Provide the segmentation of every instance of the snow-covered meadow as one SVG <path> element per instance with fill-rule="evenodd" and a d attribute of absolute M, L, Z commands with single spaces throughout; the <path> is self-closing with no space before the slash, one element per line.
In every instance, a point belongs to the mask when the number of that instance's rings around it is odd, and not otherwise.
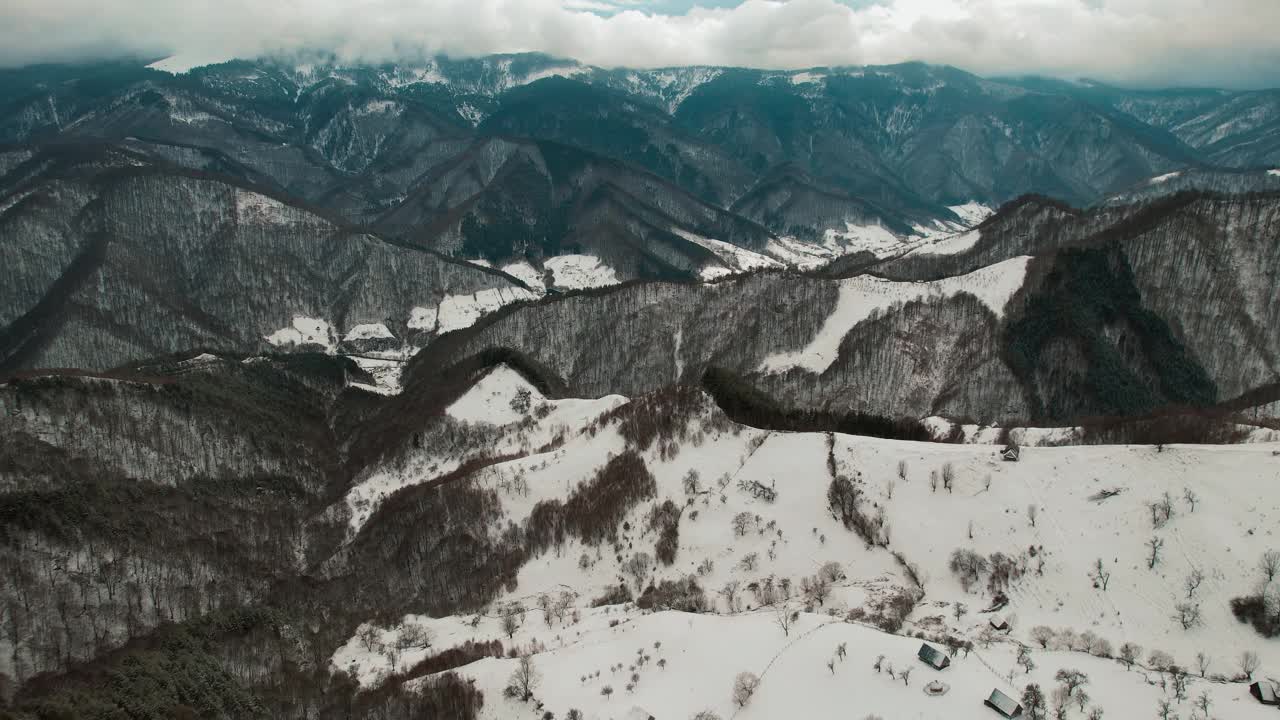
<path fill-rule="evenodd" d="M 695 413 L 676 448 L 658 443 L 640 453 L 657 491 L 629 511 L 615 543 L 592 546 L 572 538 L 523 565 L 516 587 L 476 615 L 435 618 L 412 615 L 391 626 L 367 625 L 333 654 L 331 665 L 370 687 L 440 651 L 469 642 L 499 641 L 506 651 L 527 654 L 539 680 L 528 703 L 503 694 L 519 659 L 486 657 L 453 669 L 485 692 L 484 718 L 563 716 L 577 708 L 586 718 L 687 717 L 706 709 L 724 718 L 979 718 L 998 717 L 982 702 L 994 688 L 1017 697 L 1028 682 L 1038 682 L 1049 697 L 1059 668 L 1079 669 L 1089 676 L 1087 708 L 1102 708 L 1108 718 L 1154 717 L 1162 699 L 1186 719 L 1203 693 L 1215 718 L 1273 717 L 1275 711 L 1255 704 L 1240 676 L 1241 653 L 1255 652 L 1261 661 L 1254 678 L 1280 677 L 1280 647 L 1233 618 L 1229 599 L 1254 592 L 1264 577 L 1258 563 L 1266 550 L 1280 549 L 1279 445 L 1026 447 L 1019 462 L 1002 461 L 994 445 L 917 443 L 821 433 L 774 432 L 733 425 L 707 404 Z M 514 371 L 499 365 L 447 410 L 452 420 L 483 425 L 499 433 L 501 451 L 518 457 L 477 471 L 469 480 L 499 493 L 504 525 L 524 523 L 539 500 L 568 500 L 577 486 L 629 446 L 618 425 L 598 418 L 632 401 L 615 396 L 598 400 L 547 400 Z M 637 588 L 692 577 L 705 593 L 708 613 L 643 610 L 623 600 L 593 608 L 593 601 L 622 584 Z M 883 514 L 884 545 L 870 546 L 842 524 L 828 505 L 833 470 L 859 487 L 865 512 Z M 678 549 L 671 565 L 656 562 L 650 512 L 668 498 L 680 506 Z M 425 450 L 393 477 L 371 478 L 360 498 L 432 479 L 449 471 Z M 956 549 L 1005 558 L 1008 584 L 991 584 L 989 568 L 967 583 L 950 566 Z M 915 659 L 919 635 L 974 644 L 939 672 Z M 880 621 L 886 603 L 906 594 L 920 598 L 894 633 Z M 760 677 L 759 687 L 744 708 L 730 700 L 734 678 L 745 671 Z M 408 626 L 417 626 L 432 643 L 387 653 Z M 1192 674 L 1179 701 L 1170 675 L 1155 668 L 1172 661 Z M 1115 658 L 1125 642 L 1142 646 L 1131 670 Z M 948 685 L 946 695 L 928 696 L 923 686 L 935 678 Z M 543 597 L 565 604 L 559 613 L 542 614 Z M 906 681 L 888 676 L 887 667 L 914 668 Z M 1194 606 L 1199 618 L 1184 629 L 1182 606 Z M 811 579 L 830 580 L 820 597 L 808 591 Z M 518 603 L 524 612 L 505 629 L 503 617 Z M 995 616 L 1010 623 L 1007 633 L 990 629 Z M 353 513 L 353 532 L 368 514 Z M 1088 717 L 1074 705 L 1067 717 Z"/>

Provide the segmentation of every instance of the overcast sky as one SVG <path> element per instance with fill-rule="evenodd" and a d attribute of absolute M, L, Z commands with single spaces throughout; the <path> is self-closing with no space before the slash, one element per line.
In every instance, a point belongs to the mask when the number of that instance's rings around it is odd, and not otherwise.
<path fill-rule="evenodd" d="M 5 0 L 0 3 L 0 65 L 12 66 L 36 62 L 86 59 L 126 53 L 148 55 L 179 54 L 211 60 L 314 49 L 333 51 L 349 61 L 389 61 L 442 53 L 456 56 L 538 50 L 603 66 L 645 67 L 706 64 L 788 69 L 841 64 L 884 64 L 912 60 L 949 64 L 981 74 L 1042 74 L 1067 78 L 1089 77 L 1129 85 L 1280 87 L 1280 0 L 663 0 Z"/>

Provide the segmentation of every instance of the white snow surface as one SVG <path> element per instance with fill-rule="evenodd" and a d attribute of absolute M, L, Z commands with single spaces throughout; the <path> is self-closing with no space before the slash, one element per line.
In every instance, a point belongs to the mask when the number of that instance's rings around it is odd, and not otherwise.
<path fill-rule="evenodd" d="M 334 351 L 336 344 L 336 333 L 331 325 L 323 319 L 310 318 L 302 315 L 294 315 L 291 326 L 277 330 L 264 338 L 267 342 L 279 347 L 283 346 L 320 345 L 330 352 Z"/>
<path fill-rule="evenodd" d="M 1280 169 L 1270 169 L 1272 170 L 1268 170 L 1268 175 L 1272 176 L 1276 176 L 1280 177 Z"/>
<path fill-rule="evenodd" d="M 567 254 L 546 259 L 543 265 L 552 271 L 552 285 L 563 289 L 582 289 L 600 287 L 617 284 L 621 282 L 615 270 L 607 265 L 598 257 L 584 254 Z"/>
<path fill-rule="evenodd" d="M 919 254 L 947 255 L 963 253 L 973 248 L 981 238 L 981 231 L 976 229 L 946 237 L 932 244 L 922 246 L 913 252 Z"/>
<path fill-rule="evenodd" d="M 539 627 L 540 636 L 573 632 L 575 642 L 565 647 L 551 647 L 533 656 L 541 680 L 536 697 L 559 718 L 575 707 L 589 720 L 687 718 L 708 709 L 718 717 L 742 720 L 860 720 L 871 715 L 898 720 L 989 720 L 1000 717 L 982 703 L 995 688 L 1015 698 L 1029 681 L 1051 692 L 1058 669 L 1076 668 L 1088 674 L 1091 704 L 1106 708 L 1106 716 L 1134 720 L 1155 716 L 1156 703 L 1169 694 L 1161 691 L 1152 673 L 1125 672 L 1117 662 L 1067 653 L 1036 651 L 1032 655 L 1037 667 L 1029 676 L 1018 670 L 1011 682 L 1007 674 L 1018 654 L 1010 642 L 979 650 L 939 673 L 924 665 L 914 657 L 922 642 L 803 612 L 788 637 L 782 634 L 769 611 L 725 616 L 665 612 L 650 614 L 613 612 L 617 626 L 609 628 L 596 608 L 569 629 Z M 486 658 L 457 671 L 483 691 L 486 702 L 480 716 L 486 720 L 532 717 L 529 704 L 501 697 L 518 660 Z M 1272 718 L 1276 711 L 1253 702 L 1243 684 L 1219 684 L 1193 679 L 1187 688 L 1191 698 L 1207 691 L 1216 717 L 1244 720 Z M 747 707 L 738 710 L 729 698 L 735 675 L 744 671 L 756 674 L 761 680 Z M 912 669 L 909 683 L 871 669 L 880 654 L 892 667 Z M 638 650 L 652 658 L 636 669 L 640 679 L 633 691 L 625 691 Z M 939 698 L 924 694 L 923 687 L 934 679 L 946 683 L 950 690 Z M 840 643 L 848 646 L 848 655 L 829 672 L 826 666 Z M 606 684 L 615 690 L 609 698 L 600 693 Z M 531 614 L 526 623 L 542 624 Z"/>
<path fill-rule="evenodd" d="M 823 246 L 834 249 L 841 255 L 865 251 L 873 253 L 878 257 L 884 257 L 896 254 L 910 247 L 909 241 L 899 237 L 879 224 L 857 225 L 848 222 L 844 231 L 829 229 L 824 233 Z"/>
<path fill-rule="evenodd" d="M 701 279 L 708 280 L 734 274 L 770 268 L 780 268 L 785 265 L 777 260 L 726 242 L 702 236 L 692 232 L 677 228 L 672 228 L 672 232 L 680 237 L 713 253 L 721 264 L 704 266 L 699 272 Z"/>
<path fill-rule="evenodd" d="M 806 71 L 793 74 L 790 77 L 790 83 L 797 85 L 822 82 L 826 77 L 825 73 L 810 72 Z"/>
<path fill-rule="evenodd" d="M 841 341 L 856 325 L 871 316 L 872 312 L 914 300 L 932 297 L 949 297 L 964 292 L 974 295 L 1001 318 L 1007 300 L 1022 286 L 1030 256 L 1020 256 L 978 270 L 968 274 L 930 282 L 897 282 L 864 275 L 839 281 L 839 296 L 835 307 L 815 336 L 804 348 L 773 354 L 765 358 L 760 367 L 762 372 L 781 372 L 797 367 L 818 374 L 825 371 L 836 358 Z"/>
<path fill-rule="evenodd" d="M 406 624 L 425 626 L 435 638 L 432 648 L 406 650 L 393 669 L 388 654 L 366 650 L 355 636 L 336 650 L 330 666 L 349 671 L 365 687 L 379 685 L 389 673 L 468 640 L 489 641 L 530 653 L 540 676 L 536 699 L 559 718 L 578 707 L 588 719 L 626 718 L 634 707 L 663 718 L 687 718 L 706 708 L 725 718 L 862 718 L 873 712 L 886 718 L 984 720 L 995 716 L 981 703 L 994 687 L 1016 698 L 1029 681 L 1051 691 L 1057 669 L 1076 668 L 1088 674 L 1090 700 L 1111 718 L 1153 717 L 1157 700 L 1170 697 L 1157 672 L 1093 656 L 1053 640 L 1045 650 L 1033 641 L 1030 629 L 1042 625 L 1143 646 L 1141 666 L 1152 650 L 1167 652 L 1183 667 L 1194 668 L 1197 651 L 1209 657 L 1209 674 L 1234 675 L 1241 651 L 1257 651 L 1263 664 L 1256 677 L 1280 676 L 1280 645 L 1264 640 L 1232 616 L 1228 599 L 1252 591 L 1259 579 L 1258 559 L 1280 540 L 1280 498 L 1273 493 L 1277 445 L 1026 447 L 1019 463 L 1002 462 L 991 445 L 904 442 L 833 434 L 768 432 L 722 422 L 708 401 L 673 454 L 656 444 L 640 453 L 657 486 L 652 499 L 635 505 L 620 528 L 618 546 L 588 547 L 576 540 L 531 559 L 499 602 L 521 601 L 529 610 L 512 639 L 504 636 L 493 604 L 476 616 L 407 616 L 388 627 L 375 626 L 377 642 L 390 647 Z M 538 501 L 563 498 L 626 445 L 613 423 L 587 431 L 597 407 L 569 418 L 535 420 L 521 447 L 532 448 L 557 424 L 567 439 L 558 448 L 490 466 L 470 480 L 498 495 L 503 517 L 493 531 L 524 522 Z M 653 581 L 696 576 L 712 604 L 712 613 L 646 612 L 630 604 L 591 608 L 591 599 L 624 578 L 616 555 L 651 550 L 655 537 L 646 524 L 649 510 L 666 498 L 683 505 L 674 564 L 653 569 Z M 993 599 L 984 581 L 965 590 L 947 565 L 954 548 L 1006 553 L 1025 571 L 1008 587 L 1010 633 L 981 641 Z M 891 535 L 888 548 L 869 548 L 834 519 L 826 503 L 829 456 L 836 473 L 856 479 L 867 507 L 883 509 Z M 827 562 L 837 562 L 842 575 L 824 604 L 802 613 L 786 635 L 776 622 L 775 608 L 804 611 L 797 599 L 762 608 L 747 585 L 766 578 L 789 579 L 793 588 Z M 522 386 L 543 402 L 515 371 L 499 367 L 448 409 L 452 418 L 501 423 L 512 419 L 509 401 Z M 889 550 L 916 566 L 927 593 L 897 635 L 846 619 L 849 609 L 870 607 L 910 583 Z M 531 706 L 502 696 L 516 660 L 486 658 L 453 670 L 485 692 L 484 719 L 532 716 Z M 1249 698 L 1246 684 L 1190 678 L 1188 696 L 1209 693 L 1215 718 L 1270 718 L 1276 713 Z M 976 642 L 974 651 L 939 673 L 916 661 L 917 633 L 958 635 Z M 1186 599 L 1185 578 L 1194 568 L 1204 571 L 1204 582 L 1194 593 L 1204 624 L 1185 630 L 1173 619 L 1174 605 Z M 731 707 L 729 689 L 737 672 L 760 675 L 761 685 L 745 709 Z M 578 615 L 544 621 L 537 609 L 538 595 L 566 593 Z M 1174 498 L 1174 516 L 1154 530 L 1147 505 L 1168 491 Z M 913 668 L 909 684 L 870 668 L 879 654 L 896 669 Z M 754 481 L 777 489 L 777 500 L 769 503 L 740 488 L 739 481 Z M 949 464 L 955 472 L 953 489 L 931 488 L 929 476 Z M 1154 535 L 1165 541 L 1160 562 L 1150 568 L 1144 543 Z M 1089 572 L 1099 558 L 1112 576 L 1105 591 L 1091 582 Z M 1015 662 L 1019 644 L 1029 646 L 1036 668 L 1027 675 Z M 739 536 L 729 520 L 743 511 L 759 517 Z M 932 698 L 921 689 L 932 678 L 949 684 L 948 694 Z M 683 479 L 691 469 L 699 475 L 699 493 L 686 495 Z M 740 583 L 737 603 L 717 592 L 731 580 Z M 850 655 L 826 668 L 840 642 Z M 1196 495 L 1194 510 L 1182 497 L 1185 488 Z M 628 691 L 633 664 L 640 681 Z M 955 603 L 968 607 L 957 620 Z M 1039 510 L 1034 525 L 1027 507 Z"/>
<path fill-rule="evenodd" d="M 372 392 L 384 395 L 394 395 L 399 393 L 401 389 L 400 381 L 405 361 L 398 359 L 351 356 L 352 360 L 360 367 L 374 377 L 375 384 L 353 382 L 352 385 Z"/>
<path fill-rule="evenodd" d="M 234 56 L 203 53 L 193 53 L 189 54 L 176 54 L 150 64 L 146 67 L 175 74 L 184 74 L 197 68 L 229 61 Z"/>
<path fill-rule="evenodd" d="M 543 272 L 534 267 L 526 261 L 521 261 L 500 267 L 501 271 L 506 273 L 520 280 L 536 291 L 544 288 Z"/>
<path fill-rule="evenodd" d="M 981 223 L 995 213 L 994 209 L 984 204 L 975 201 L 971 201 L 967 203 L 948 207 L 948 209 L 960 217 L 962 221 L 969 227 L 973 227 Z"/>
<path fill-rule="evenodd" d="M 614 395 L 596 399 L 575 399 L 549 400 L 517 372 L 506 365 L 498 365 L 445 410 L 449 417 L 460 422 L 503 428 L 499 441 L 477 451 L 491 457 L 522 453 L 545 445 L 558 435 L 583 432 L 583 428 L 598 416 L 624 403 L 624 398 Z M 432 480 L 458 468 L 466 458 L 451 453 L 452 447 L 437 450 L 426 450 L 411 457 L 403 466 L 379 468 L 348 491 L 344 501 L 349 513 L 349 535 L 354 536 L 386 497 L 400 489 Z M 529 391 L 531 408 L 535 410 L 544 406 L 545 414 L 536 424 L 522 423 L 526 416 L 511 407 L 512 400 L 521 389 Z M 517 467 L 521 460 L 500 464 Z M 598 461 L 591 453 L 583 456 Z"/>
<path fill-rule="evenodd" d="M 1180 171 L 1176 171 L 1153 177 L 1149 180 L 1149 184 L 1161 184 L 1177 177 L 1181 174 Z"/>
<path fill-rule="evenodd" d="M 358 324 L 351 328 L 344 337 L 344 341 L 352 341 L 370 339 L 394 339 L 393 333 L 382 323 L 367 323 L 363 324 Z"/>
<path fill-rule="evenodd" d="M 235 195 L 236 208 L 238 221 L 244 223 L 252 222 L 294 226 L 307 225 L 326 225 L 324 220 L 304 210 L 288 205 L 262 194 L 237 188 Z"/>
<path fill-rule="evenodd" d="M 468 295 L 446 295 L 436 307 L 415 307 L 411 309 L 408 328 L 420 330 L 432 330 L 437 333 L 443 333 L 471 326 L 482 316 L 514 302 L 537 299 L 540 295 L 518 287 L 486 288 Z"/>

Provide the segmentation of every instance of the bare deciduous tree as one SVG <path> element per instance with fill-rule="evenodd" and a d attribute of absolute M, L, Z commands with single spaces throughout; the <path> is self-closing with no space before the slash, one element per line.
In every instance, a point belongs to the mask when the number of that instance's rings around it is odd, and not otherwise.
<path fill-rule="evenodd" d="M 1077 689 L 1089 684 L 1089 678 L 1085 673 L 1077 669 L 1064 669 L 1057 670 L 1054 678 L 1067 689 L 1069 695 L 1073 695 Z"/>
<path fill-rule="evenodd" d="M 638 590 L 642 588 L 645 580 L 652 565 L 651 557 L 646 552 L 636 552 L 623 566 L 623 571 L 635 580 Z"/>
<path fill-rule="evenodd" d="M 364 625 L 357 631 L 357 638 L 366 651 L 373 652 L 376 647 L 380 644 L 380 633 L 373 625 Z"/>
<path fill-rule="evenodd" d="M 732 696 L 732 700 L 737 707 L 742 708 L 747 706 L 758 687 L 760 682 L 759 678 L 755 674 L 748 672 L 742 672 L 737 675 L 733 683 Z"/>
<path fill-rule="evenodd" d="M 775 623 L 784 631 L 784 637 L 789 637 L 790 630 L 794 623 L 798 620 L 799 612 L 791 610 L 786 603 L 780 603 L 774 606 L 774 617 Z"/>
<path fill-rule="evenodd" d="M 1209 720 L 1210 716 L 1209 712 L 1211 706 L 1211 702 L 1207 691 L 1203 691 L 1197 698 L 1195 702 L 1195 706 L 1201 713 L 1206 720 Z"/>
<path fill-rule="evenodd" d="M 1199 499 L 1197 494 L 1189 487 L 1185 487 L 1183 493 L 1183 499 L 1189 506 L 1189 511 L 1194 513 L 1197 503 Z"/>
<path fill-rule="evenodd" d="M 1106 591 L 1109 584 L 1111 573 L 1106 570 L 1102 558 L 1098 557 L 1096 561 L 1094 569 L 1091 575 L 1096 587 Z"/>
<path fill-rule="evenodd" d="M 728 580 L 720 590 L 720 594 L 725 597 L 730 612 L 736 612 L 737 606 L 737 595 L 740 585 L 739 581 L 735 580 Z"/>
<path fill-rule="evenodd" d="M 508 682 L 508 688 L 514 691 L 514 695 L 523 701 L 528 701 L 541 680 L 541 676 L 534 664 L 531 655 L 527 653 L 520 656 L 519 661 Z"/>
<path fill-rule="evenodd" d="M 1193 569 L 1184 582 L 1184 586 L 1187 592 L 1187 600 L 1192 599 L 1204 580 L 1204 575 L 1202 571 L 1198 569 Z"/>
<path fill-rule="evenodd" d="M 1153 569 L 1159 563 L 1159 553 L 1163 546 L 1164 541 L 1156 536 L 1154 536 L 1145 544 L 1150 550 L 1148 560 L 1149 569 Z"/>
<path fill-rule="evenodd" d="M 433 641 L 433 634 L 427 627 L 417 624 L 408 624 L 403 627 L 397 637 L 397 645 L 403 649 L 417 648 L 422 649 L 430 647 Z"/>
<path fill-rule="evenodd" d="M 1196 658 L 1197 666 L 1201 678 L 1204 678 L 1211 663 L 1211 659 L 1202 651 L 1197 653 Z"/>
<path fill-rule="evenodd" d="M 1263 553 L 1259 566 L 1266 578 L 1267 583 L 1271 583 L 1280 572 L 1280 551 L 1274 550 L 1270 550 Z"/>
<path fill-rule="evenodd" d="M 1201 620 L 1201 612 L 1199 604 L 1188 602 L 1178 604 L 1175 608 L 1174 618 L 1179 622 L 1185 631 L 1200 624 Z"/>
<path fill-rule="evenodd" d="M 1055 633 L 1053 629 L 1047 626 L 1041 625 L 1033 628 L 1030 633 L 1031 638 L 1043 648 L 1041 649 L 1047 649 L 1048 645 L 1055 638 Z"/>
<path fill-rule="evenodd" d="M 1038 507 L 1034 504 L 1029 504 L 1027 508 L 1027 516 L 1032 527 L 1036 527 L 1036 523 L 1038 514 Z"/>
<path fill-rule="evenodd" d="M 525 610 L 523 606 L 517 602 L 513 602 L 502 606 L 500 620 L 503 633 L 507 635 L 509 639 L 513 637 L 515 632 L 521 627 Z"/>
<path fill-rule="evenodd" d="M 1258 669 L 1260 662 L 1258 655 L 1252 651 L 1243 651 L 1239 659 L 1239 666 L 1248 679 L 1252 680 L 1252 674 Z"/>
<path fill-rule="evenodd" d="M 1120 649 L 1120 658 L 1127 668 L 1131 668 L 1142 654 L 1143 649 L 1140 645 L 1130 642 L 1125 642 Z"/>

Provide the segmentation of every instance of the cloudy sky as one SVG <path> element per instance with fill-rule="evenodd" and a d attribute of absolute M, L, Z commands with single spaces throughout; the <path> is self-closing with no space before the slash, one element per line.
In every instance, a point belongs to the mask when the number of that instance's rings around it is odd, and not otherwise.
<path fill-rule="evenodd" d="M 787 69 L 840 64 L 880 64 L 914 60 L 950 64 L 981 74 L 1042 74 L 1068 78 L 1088 77 L 1130 85 L 1280 87 L 1280 0 L 53 0 L 6 0 L 0 4 L 0 65 L 83 59 L 123 54 L 160 55 L 171 53 L 210 60 L 317 49 L 335 51 L 346 60 L 387 61 L 443 53 L 456 56 L 536 50 L 597 65 L 643 67 L 708 64 Z"/>

